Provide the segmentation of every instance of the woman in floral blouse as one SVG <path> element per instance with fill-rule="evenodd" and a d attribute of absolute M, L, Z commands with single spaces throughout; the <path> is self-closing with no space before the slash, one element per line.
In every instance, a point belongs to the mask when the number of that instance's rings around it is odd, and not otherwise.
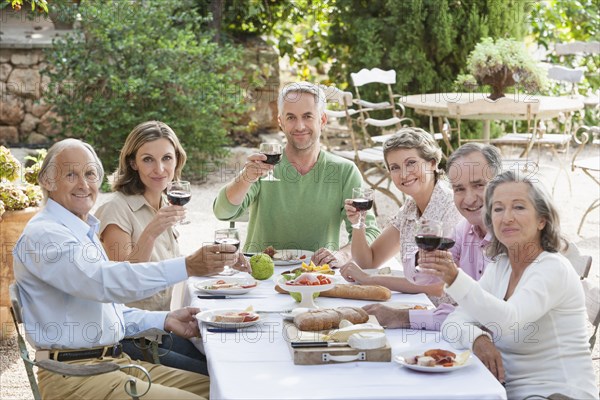
<path fill-rule="evenodd" d="M 408 310 L 401 314 L 395 313 L 393 319 L 377 313 L 386 311 L 375 305 L 366 307 L 367 311 L 376 315 L 382 324 L 388 327 L 438 330 L 445 317 L 454 308 L 447 304 L 453 301 L 443 293 L 443 282 L 437 278 L 417 272 L 415 260 L 418 248 L 415 242 L 416 224 L 421 219 L 431 220 L 457 225 L 463 218 L 454 205 L 452 189 L 438 168 L 443 153 L 430 134 L 420 128 L 402 128 L 384 144 L 384 158 L 395 186 L 409 197 L 392 222 L 369 247 L 363 228 L 354 230 L 351 245 L 353 261 L 341 267 L 341 274 L 346 280 L 366 284 L 375 284 L 385 286 L 393 290 L 408 293 L 425 293 L 438 308 L 434 311 L 424 310 Z M 370 275 L 361 270 L 379 267 L 400 252 L 405 277 Z M 352 205 L 352 199 L 347 199 L 345 207 L 349 220 L 354 223 L 358 220 L 358 212 Z"/>

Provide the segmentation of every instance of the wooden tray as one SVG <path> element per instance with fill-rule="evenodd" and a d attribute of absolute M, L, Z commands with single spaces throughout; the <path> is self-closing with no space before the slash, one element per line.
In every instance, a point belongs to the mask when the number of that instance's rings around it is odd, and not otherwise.
<path fill-rule="evenodd" d="M 364 350 L 360 350 L 354 349 L 348 346 L 336 347 L 291 348 L 291 341 L 286 340 L 292 356 L 295 365 L 315 365 L 345 362 L 361 361 L 362 362 L 391 362 L 391 348 L 389 342 L 386 342 L 386 346 L 378 349 Z M 286 322 L 283 327 L 287 333 L 288 337 L 299 337 L 297 326 L 290 322 Z"/>

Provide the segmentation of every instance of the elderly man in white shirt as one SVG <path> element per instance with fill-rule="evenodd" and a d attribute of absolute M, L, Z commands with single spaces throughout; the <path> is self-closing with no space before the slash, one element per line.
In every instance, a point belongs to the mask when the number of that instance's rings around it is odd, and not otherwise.
<path fill-rule="evenodd" d="M 102 165 L 91 146 L 75 139 L 66 139 L 52 146 L 41 169 L 39 178 L 47 204 L 28 224 L 13 251 L 15 276 L 20 292 L 27 338 L 38 351 L 38 359 L 43 356 L 74 364 L 90 364 L 111 361 L 122 365 L 132 363 L 128 356 L 121 354 L 119 341 L 128 335 L 150 328 L 160 328 L 185 337 L 199 336 L 198 324 L 194 317 L 199 310 L 194 308 L 186 308 L 170 312 L 151 312 L 127 307 L 121 304 L 145 298 L 190 276 L 204 276 L 219 273 L 224 266 L 246 262 L 233 245 L 206 245 L 190 256 L 158 262 L 141 263 L 133 267 L 130 263 L 109 261 L 96 234 L 99 222 L 90 212 L 95 203 L 103 174 Z M 86 378 L 63 376 L 39 369 L 38 380 L 43 398 L 123 398 L 123 384 L 131 376 L 121 371 Z M 152 386 L 144 399 L 190 399 L 209 398 L 209 380 L 207 376 L 138 361 L 152 376 Z M 143 391 L 147 388 L 147 382 L 139 381 L 137 386 Z"/>

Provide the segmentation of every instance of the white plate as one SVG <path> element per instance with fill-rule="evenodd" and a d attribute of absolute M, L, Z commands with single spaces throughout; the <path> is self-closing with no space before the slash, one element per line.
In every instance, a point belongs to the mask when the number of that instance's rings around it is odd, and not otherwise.
<path fill-rule="evenodd" d="M 306 308 L 298 307 L 291 310 L 291 311 L 287 313 L 283 313 L 279 314 L 284 318 L 282 319 L 289 321 L 293 321 L 294 317 L 299 314 L 305 312 L 310 311 L 310 309 Z"/>
<path fill-rule="evenodd" d="M 218 277 L 220 278 L 209 279 L 198 282 L 194 284 L 195 288 L 201 292 L 213 295 L 239 295 L 247 293 L 257 287 L 258 281 L 250 277 Z M 215 284 L 218 281 L 224 281 L 227 283 L 238 283 L 244 285 L 250 285 L 254 284 L 256 285 L 248 288 L 234 288 L 212 289 L 208 289 L 205 287 L 209 287 Z"/>
<path fill-rule="evenodd" d="M 472 361 L 472 355 L 470 354 L 466 362 L 460 365 L 451 367 L 435 366 L 431 367 L 418 365 L 414 364 L 410 364 L 406 363 L 405 358 L 408 358 L 423 354 L 423 352 L 418 353 L 412 352 L 410 353 L 400 354 L 394 357 L 393 361 L 407 368 L 418 371 L 422 372 L 435 373 L 441 373 L 454 371 L 471 365 Z"/>
<path fill-rule="evenodd" d="M 310 263 L 310 260 L 314 252 L 306 250 L 290 249 L 284 249 L 280 250 L 276 250 L 273 259 L 275 266 L 284 266 L 297 265 L 303 262 Z"/>
<path fill-rule="evenodd" d="M 196 318 L 200 321 L 209 325 L 221 328 L 245 328 L 259 323 L 261 319 L 260 314 L 258 319 L 254 321 L 237 323 L 223 322 L 214 322 L 214 316 L 222 314 L 228 312 L 245 312 L 245 310 L 219 309 L 217 310 L 209 310 L 201 312 L 196 315 Z"/>

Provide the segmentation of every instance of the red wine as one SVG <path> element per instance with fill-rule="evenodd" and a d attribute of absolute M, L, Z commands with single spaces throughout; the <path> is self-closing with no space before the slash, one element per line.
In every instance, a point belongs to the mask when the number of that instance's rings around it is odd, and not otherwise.
<path fill-rule="evenodd" d="M 451 248 L 455 245 L 455 241 L 453 239 L 447 238 L 442 238 L 438 247 L 439 250 L 447 250 Z"/>
<path fill-rule="evenodd" d="M 426 251 L 431 251 L 437 249 L 440 245 L 442 238 L 438 236 L 432 235 L 416 235 L 415 238 L 418 247 Z"/>
<path fill-rule="evenodd" d="M 357 210 L 362 211 L 370 210 L 372 208 L 373 204 L 373 200 L 366 199 L 362 199 L 358 198 L 360 199 L 353 199 L 353 203 L 352 204 Z"/>
<path fill-rule="evenodd" d="M 275 165 L 279 163 L 282 155 L 281 153 L 275 154 L 269 154 L 263 153 L 267 158 L 264 162 L 271 165 Z"/>
<path fill-rule="evenodd" d="M 217 239 L 215 240 L 215 244 L 228 244 L 236 246 L 236 250 L 239 250 L 240 242 L 240 240 L 239 239 L 231 238 L 220 238 L 222 239 Z"/>
<path fill-rule="evenodd" d="M 186 192 L 178 190 L 172 190 L 167 193 L 167 197 L 169 202 L 173 205 L 183 206 L 184 205 L 188 203 L 191 199 L 191 193 Z"/>

